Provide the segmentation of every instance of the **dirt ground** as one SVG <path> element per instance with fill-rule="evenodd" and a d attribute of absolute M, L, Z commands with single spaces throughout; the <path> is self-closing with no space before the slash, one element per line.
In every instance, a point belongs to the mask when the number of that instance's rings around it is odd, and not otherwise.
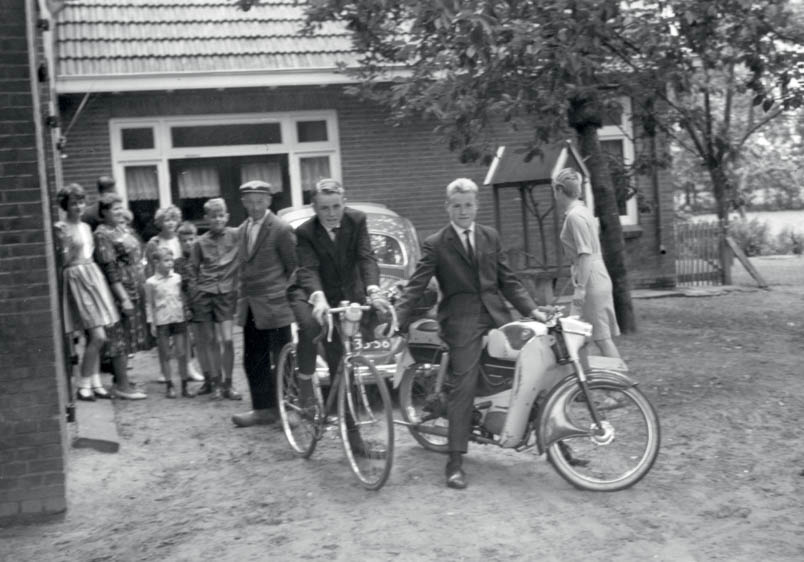
<path fill-rule="evenodd" d="M 149 400 L 116 405 L 122 446 L 117 454 L 70 450 L 69 510 L 65 517 L 48 523 L 0 529 L 0 559 L 12 561 L 201 560 L 551 560 L 769 561 L 804 560 L 804 447 L 800 429 L 804 403 L 804 258 L 757 262 L 773 283 L 771 290 L 735 291 L 719 296 L 635 300 L 640 332 L 621 338 L 620 347 L 636 378 L 659 412 L 663 435 L 661 454 L 649 475 L 631 490 L 607 494 L 576 491 L 556 474 L 543 457 L 473 445 L 465 463 L 470 485 L 466 491 L 447 490 L 443 482 L 444 457 L 424 451 L 399 427 L 392 478 L 380 492 L 363 491 L 348 469 L 338 440 L 327 437 L 309 462 L 293 457 L 278 427 L 235 429 L 228 418 L 247 404 L 203 399 L 166 401 L 157 383 L 148 383 Z M 146 382 L 155 376 L 156 362 L 148 355 L 136 358 L 134 378 Z M 239 367 L 236 373 L 241 390 L 246 387 Z"/>

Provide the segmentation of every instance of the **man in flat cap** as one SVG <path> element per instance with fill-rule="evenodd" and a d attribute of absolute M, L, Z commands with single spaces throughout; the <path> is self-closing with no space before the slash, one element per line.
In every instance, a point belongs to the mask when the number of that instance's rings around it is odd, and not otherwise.
<path fill-rule="evenodd" d="M 274 189 L 268 182 L 254 180 L 243 184 L 240 188 L 241 201 L 249 216 L 240 227 L 239 282 L 236 317 L 237 324 L 243 327 L 243 363 L 251 394 L 252 411 L 232 416 L 233 422 L 239 427 L 270 424 L 277 421 L 275 379 L 271 369 L 271 353 L 278 355 L 282 347 L 291 340 L 291 324 L 295 319 L 286 295 L 297 266 L 295 239 L 292 227 L 269 210 Z"/>

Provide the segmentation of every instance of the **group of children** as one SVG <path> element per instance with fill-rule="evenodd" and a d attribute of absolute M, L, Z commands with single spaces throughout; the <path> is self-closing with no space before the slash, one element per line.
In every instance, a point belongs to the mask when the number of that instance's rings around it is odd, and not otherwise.
<path fill-rule="evenodd" d="M 218 399 L 242 400 L 242 396 L 233 388 L 232 377 L 234 363 L 233 320 L 236 303 L 236 281 L 238 265 L 238 229 L 228 226 L 229 214 L 223 198 L 212 198 L 204 204 L 204 216 L 210 230 L 199 237 L 193 222 L 182 221 L 180 208 L 173 206 L 158 210 L 154 220 L 160 232 L 146 244 L 147 278 L 145 283 L 146 313 L 152 335 L 156 338 L 162 375 L 165 381 L 167 398 L 176 398 L 177 394 L 171 371 L 171 337 L 173 354 L 177 358 L 182 397 L 193 397 L 200 394 L 209 394 Z M 188 362 L 193 345 L 205 380 L 196 393 L 189 388 Z"/>

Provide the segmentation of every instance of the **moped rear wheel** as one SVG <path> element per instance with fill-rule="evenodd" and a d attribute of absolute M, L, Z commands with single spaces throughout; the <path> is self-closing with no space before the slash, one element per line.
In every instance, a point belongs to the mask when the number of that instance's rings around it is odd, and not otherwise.
<path fill-rule="evenodd" d="M 578 384 L 567 388 L 569 399 L 556 401 L 557 405 L 564 404 L 564 413 L 570 424 L 582 429 L 587 429 L 586 434 L 564 438 L 548 446 L 547 453 L 548 459 L 562 477 L 578 488 L 594 491 L 615 491 L 625 489 L 637 483 L 648 473 L 658 454 L 660 443 L 660 426 L 655 410 L 641 391 L 636 386 L 619 386 L 606 381 L 589 381 L 589 397 L 596 406 L 603 431 L 597 431 L 590 413 L 586 398 Z"/>
<path fill-rule="evenodd" d="M 401 381 L 398 394 L 401 411 L 404 420 L 410 424 L 416 425 L 407 427 L 416 441 L 428 450 L 443 453 L 448 453 L 447 432 L 447 420 L 441 417 L 424 422 L 420 422 L 429 414 L 422 409 L 429 398 L 434 394 L 438 368 L 417 363 L 408 367 Z"/>
<path fill-rule="evenodd" d="M 376 490 L 382 487 L 389 477 L 392 466 L 394 447 L 394 433 L 392 403 L 386 382 L 379 374 L 371 361 L 361 356 L 352 356 L 350 359 L 341 363 L 342 374 L 338 391 L 338 404 L 339 428 L 344 448 L 350 467 L 365 489 Z"/>
<path fill-rule="evenodd" d="M 277 360 L 276 369 L 276 385 L 278 409 L 283 429 L 288 442 L 295 453 L 304 458 L 308 458 L 313 453 L 320 435 L 320 405 L 303 403 L 299 387 L 298 372 L 296 357 L 296 344 L 288 343 L 283 347 Z"/>

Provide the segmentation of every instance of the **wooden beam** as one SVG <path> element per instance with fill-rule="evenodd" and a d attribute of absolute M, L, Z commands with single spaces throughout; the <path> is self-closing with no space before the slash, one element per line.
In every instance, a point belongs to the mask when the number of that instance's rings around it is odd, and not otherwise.
<path fill-rule="evenodd" d="M 760 288 L 767 288 L 768 284 L 755 267 L 750 262 L 748 258 L 736 242 L 731 236 L 726 236 L 725 239 L 728 246 L 731 249 L 735 256 L 755 280 Z"/>

